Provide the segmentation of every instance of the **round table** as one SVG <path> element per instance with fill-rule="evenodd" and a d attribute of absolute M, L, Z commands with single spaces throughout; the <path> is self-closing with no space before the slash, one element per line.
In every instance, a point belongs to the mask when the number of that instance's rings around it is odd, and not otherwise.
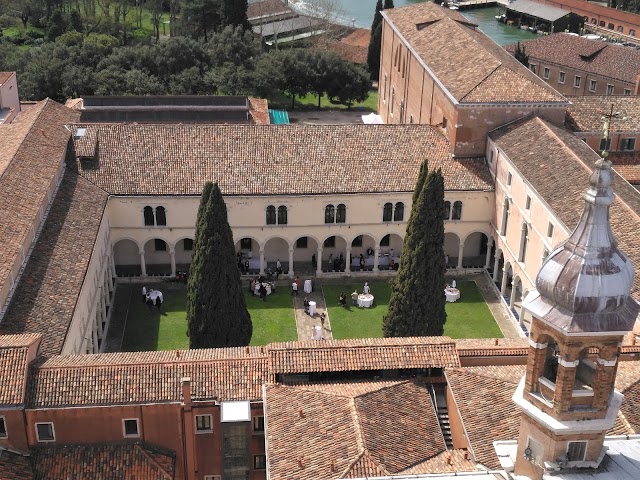
<path fill-rule="evenodd" d="M 374 301 L 374 296 L 370 294 L 359 294 L 357 302 L 359 307 L 367 308 L 371 307 Z"/>
<path fill-rule="evenodd" d="M 256 296 L 260 296 L 260 283 L 256 281 L 254 289 L 254 293 Z M 272 293 L 272 289 L 270 284 L 264 281 L 263 285 L 264 285 L 266 290 L 266 294 L 269 295 Z"/>
<path fill-rule="evenodd" d="M 455 288 L 450 287 L 445 289 L 444 294 L 445 292 L 446 301 L 449 302 L 454 302 L 460 298 L 460 291 L 456 288 Z"/>
<path fill-rule="evenodd" d="M 309 301 L 309 305 L 308 309 L 309 313 L 310 316 L 314 316 L 314 315 L 316 311 L 316 302 L 314 301 Z"/>
<path fill-rule="evenodd" d="M 312 281 L 309 279 L 308 279 L 304 281 L 304 285 L 303 289 L 305 293 L 311 293 L 312 291 Z"/>

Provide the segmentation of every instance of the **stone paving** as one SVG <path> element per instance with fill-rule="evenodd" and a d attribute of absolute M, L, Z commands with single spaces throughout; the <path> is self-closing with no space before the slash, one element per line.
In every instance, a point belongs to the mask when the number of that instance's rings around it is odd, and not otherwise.
<path fill-rule="evenodd" d="M 322 290 L 317 281 L 313 278 L 313 291 L 310 293 L 304 293 L 302 283 L 297 295 L 293 295 L 293 301 L 297 331 L 298 340 L 308 340 L 312 339 L 312 330 L 314 326 L 321 325 L 320 316 L 324 312 L 326 317 L 323 329 L 323 339 L 328 340 L 333 338 L 330 324 L 329 313 L 327 309 Z M 304 310 L 304 301 L 305 297 L 309 301 L 316 301 L 316 311 L 313 317 L 307 314 Z"/>

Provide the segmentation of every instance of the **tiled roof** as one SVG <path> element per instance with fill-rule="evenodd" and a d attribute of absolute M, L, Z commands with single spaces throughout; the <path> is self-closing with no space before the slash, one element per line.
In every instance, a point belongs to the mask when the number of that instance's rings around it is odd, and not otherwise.
<path fill-rule="evenodd" d="M 600 157 L 589 147 L 572 133 L 536 117 L 531 117 L 498 129 L 490 133 L 491 137 L 519 171 L 570 231 L 574 229 L 584 208 L 583 194 L 588 186 L 588 180 L 593 170 L 595 161 Z M 636 266 L 640 265 L 640 238 L 637 233 L 640 229 L 640 193 L 614 171 L 613 191 L 617 195 L 610 208 L 610 220 L 613 232 L 618 242 L 620 249 L 628 255 Z M 631 294 L 636 300 L 640 300 L 640 275 L 635 275 Z"/>
<path fill-rule="evenodd" d="M 357 45 L 346 44 L 343 40 L 345 39 L 340 40 L 328 39 L 316 37 L 314 44 L 319 48 L 325 49 L 334 52 L 341 58 L 346 61 L 357 64 L 366 64 L 367 60 L 368 48 Z"/>
<path fill-rule="evenodd" d="M 640 151 L 633 152 L 609 152 L 607 160 L 611 161 L 616 172 L 632 185 L 640 185 Z"/>
<path fill-rule="evenodd" d="M 244 348 L 223 348 L 182 351 L 139 352 L 87 355 L 61 356 L 51 358 L 32 370 L 28 390 L 28 404 L 30 408 L 49 407 L 130 404 L 152 402 L 175 402 L 181 400 L 182 388 L 181 379 L 190 376 L 193 400 L 216 399 L 220 401 L 233 400 L 256 400 L 262 397 L 262 386 L 268 379 L 266 355 L 261 354 L 259 349 L 250 348 L 248 353 Z"/>
<path fill-rule="evenodd" d="M 41 339 L 41 335 L 31 333 L 33 334 L 2 335 L 0 335 L 0 348 L 23 347 L 28 347 L 37 341 Z"/>
<path fill-rule="evenodd" d="M 8 335 L 4 336 L 0 335 L 0 405 L 16 405 L 23 404 L 25 400 L 25 390 L 27 378 L 27 371 L 29 359 L 29 347 L 36 342 L 40 341 L 41 336 L 34 334 L 25 334 L 23 335 Z"/>
<path fill-rule="evenodd" d="M 406 7 L 385 10 L 381 13 L 390 21 L 422 60 L 433 72 L 455 99 L 462 103 L 486 102 L 490 103 L 517 102 L 545 103 L 550 102 L 563 104 L 567 101 L 562 96 L 522 65 L 504 50 L 481 32 L 460 13 L 429 2 L 425 2 Z"/>
<path fill-rule="evenodd" d="M 365 382 L 359 385 L 361 390 L 350 395 L 341 384 L 324 384 L 308 386 L 267 385 L 265 392 L 266 432 L 270 455 L 268 468 L 270 477 L 285 479 L 346 478 L 365 477 L 395 474 L 420 464 L 446 450 L 433 405 L 427 388 L 411 381 L 397 382 Z M 424 470 L 415 473 L 428 473 Z"/>
<path fill-rule="evenodd" d="M 460 357 L 497 356 L 524 356 L 528 355 L 529 344 L 527 340 L 519 338 L 515 339 L 499 338 L 494 339 L 455 339 L 457 352 Z"/>
<path fill-rule="evenodd" d="M 282 0 L 263 0 L 256 2 L 249 2 L 247 10 L 247 15 L 248 19 L 258 18 L 260 17 L 280 14 L 285 13 L 294 13 Z"/>
<path fill-rule="evenodd" d="M 9 273 L 22 247 L 26 244 L 30 229 L 38 214 L 39 209 L 46 199 L 47 190 L 54 175 L 58 170 L 67 147 L 70 134 L 64 127 L 64 123 L 71 123 L 79 119 L 79 114 L 51 100 L 46 99 L 21 114 L 10 125 L 0 125 L 0 239 L 0 291 L 8 280 Z"/>
<path fill-rule="evenodd" d="M 349 45 L 368 48 L 370 41 L 371 33 L 371 29 L 358 28 L 340 40 L 342 44 L 343 43 Z"/>
<path fill-rule="evenodd" d="M 413 191 L 420 164 L 428 159 L 430 168 L 442 168 L 446 190 L 494 190 L 491 178 L 484 161 L 478 159 L 462 160 L 451 159 L 449 142 L 428 125 L 391 126 L 387 125 L 120 125 L 93 124 L 85 128 L 98 130 L 98 160 L 78 162 L 74 167 L 85 177 L 111 194 L 120 195 L 200 195 L 205 181 L 218 181 L 224 195 L 317 194 Z"/>
<path fill-rule="evenodd" d="M 32 252 L 13 297 L 0 325 L 0 334 L 23 333 L 43 333 L 41 348 L 43 354 L 60 354 L 62 349 L 95 244 L 107 199 L 107 194 L 74 172 L 66 171 L 40 236 Z M 22 179 L 21 184 L 29 184 Z"/>
<path fill-rule="evenodd" d="M 2 85 L 11 78 L 11 76 L 16 72 L 0 72 L 0 85 Z"/>
<path fill-rule="evenodd" d="M 529 56 L 529 61 L 543 61 L 597 75 L 635 84 L 637 75 L 640 71 L 640 52 L 634 48 L 612 45 L 601 41 L 591 40 L 575 35 L 569 35 L 561 32 L 550 35 L 541 36 L 537 38 L 520 42 Z M 515 52 L 516 45 L 506 47 L 511 53 Z"/>
<path fill-rule="evenodd" d="M 276 343 L 270 344 L 268 349 L 270 370 L 273 374 L 286 373 L 300 373 L 334 371 L 353 371 L 404 368 L 439 368 L 460 365 L 453 340 L 447 337 L 400 337 L 398 338 L 333 340 L 323 342 L 309 341 Z"/>
<path fill-rule="evenodd" d="M 603 123 L 602 118 L 604 114 L 610 114 L 612 107 L 614 113 L 619 113 L 618 117 L 613 120 L 610 127 L 610 132 L 632 132 L 636 134 L 640 131 L 640 97 L 634 96 L 584 96 L 569 98 L 572 104 L 567 111 L 566 124 L 571 130 L 579 132 L 593 132 L 602 133 Z"/>
<path fill-rule="evenodd" d="M 466 449 L 453 449 L 441 453 L 401 472 L 404 475 L 424 474 L 435 473 L 447 473 L 472 472 L 477 470 L 476 463 L 472 460 Z"/>
<path fill-rule="evenodd" d="M 616 378 L 616 387 L 620 392 L 624 394 L 624 399 L 621 407 L 621 411 L 629 425 L 635 431 L 632 433 L 640 433 L 640 363 L 637 361 L 621 361 L 618 366 Z"/>
<path fill-rule="evenodd" d="M 142 443 L 129 443 L 127 444 L 67 445 L 46 447 L 36 447 L 32 449 L 32 462 L 35 474 L 33 480 L 70 479 L 78 480 L 91 479 L 112 480 L 132 479 L 139 480 L 173 480 L 175 471 L 175 453 L 157 447 Z"/>
<path fill-rule="evenodd" d="M 28 456 L 24 456 L 18 453 L 6 450 L 0 448 L 0 479 L 5 480 L 32 480 L 34 479 L 30 463 L 30 460 Z"/>

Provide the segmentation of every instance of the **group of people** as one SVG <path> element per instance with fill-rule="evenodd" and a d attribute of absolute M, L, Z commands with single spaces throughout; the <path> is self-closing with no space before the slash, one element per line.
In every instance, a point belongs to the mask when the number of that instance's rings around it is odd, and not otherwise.
<path fill-rule="evenodd" d="M 333 254 L 330 254 L 328 260 L 328 271 L 337 271 L 341 272 L 345 271 L 346 267 L 346 262 L 342 253 L 339 256 L 333 257 Z"/>
<path fill-rule="evenodd" d="M 346 292 L 342 291 L 339 298 L 339 304 L 346 308 L 347 306 L 347 297 Z M 358 300 L 359 294 L 356 288 L 351 294 L 352 303 L 354 306 L 358 306 Z M 370 294 L 370 287 L 366 281 L 363 287 L 363 294 Z"/>
<path fill-rule="evenodd" d="M 163 302 L 163 295 L 161 291 L 152 289 L 147 290 L 146 286 L 143 286 L 142 291 L 142 300 L 148 307 L 150 312 L 152 311 L 154 304 L 158 310 L 160 310 Z"/>
<path fill-rule="evenodd" d="M 275 291 L 276 285 L 274 282 L 270 282 L 268 278 L 266 280 L 263 276 L 259 276 L 252 279 L 249 283 L 249 290 L 252 294 L 260 297 L 265 302 L 267 295 Z"/>

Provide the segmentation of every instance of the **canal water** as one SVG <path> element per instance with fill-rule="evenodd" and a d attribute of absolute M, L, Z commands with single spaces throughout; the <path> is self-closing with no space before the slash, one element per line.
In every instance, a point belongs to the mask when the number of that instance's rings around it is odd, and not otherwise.
<path fill-rule="evenodd" d="M 482 31 L 500 45 L 506 45 L 514 43 L 520 40 L 524 40 L 536 37 L 536 34 L 522 30 L 516 27 L 497 22 L 495 16 L 503 13 L 499 7 L 487 7 L 467 10 L 460 12 L 473 22 L 478 24 Z M 376 0 L 327 0 L 330 4 L 338 6 L 337 21 L 344 24 L 370 29 L 375 11 Z M 425 0 L 393 0 L 396 8 L 418 3 Z M 304 13 L 305 7 L 305 0 L 290 0 L 290 4 Z M 308 3 L 318 2 L 322 4 L 323 0 L 307 0 Z"/>

